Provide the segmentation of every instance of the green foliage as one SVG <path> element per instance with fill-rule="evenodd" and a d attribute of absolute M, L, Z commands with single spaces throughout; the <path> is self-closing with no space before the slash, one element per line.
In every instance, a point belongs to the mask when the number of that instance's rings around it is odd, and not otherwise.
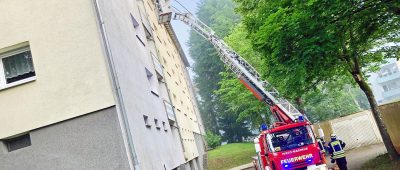
<path fill-rule="evenodd" d="M 308 92 L 301 97 L 305 101 L 303 106 L 305 110 L 307 115 L 313 122 L 320 121 L 330 120 L 339 117 L 345 116 L 363 110 L 369 109 L 368 101 L 363 92 L 358 88 L 353 87 L 352 85 L 344 84 L 351 80 L 343 79 L 343 78 L 334 82 L 326 82 L 323 84 L 318 85 L 315 89 Z"/>
<path fill-rule="evenodd" d="M 221 136 L 218 135 L 213 133 L 214 132 L 208 131 L 206 133 L 206 138 L 207 144 L 209 148 L 216 148 L 216 147 L 221 145 Z"/>
<path fill-rule="evenodd" d="M 229 142 L 227 143 L 232 143 L 243 142 L 243 138 L 249 137 L 251 134 L 249 130 L 249 125 L 248 121 L 242 121 L 238 120 L 238 114 L 230 112 L 227 113 L 229 114 L 221 115 L 219 121 L 221 129 L 225 132 L 221 135 L 223 136 L 223 140 Z"/>
<path fill-rule="evenodd" d="M 238 11 L 242 14 L 243 22 L 248 30 L 249 35 L 254 47 L 266 58 L 267 76 L 278 75 L 268 80 L 274 85 L 286 96 L 299 97 L 306 92 L 316 88 L 325 82 L 334 82 L 339 79 L 352 78 L 366 95 L 376 120 L 389 155 L 394 158 L 399 158 L 389 137 L 373 94 L 371 89 L 366 81 L 366 73 L 373 70 L 387 58 L 400 58 L 400 2 L 395 0 L 369 1 L 350 1 L 340 0 L 336 1 L 318 0 L 295 1 L 285 0 L 280 1 L 270 0 L 259 1 L 247 0 L 235 0 L 239 3 Z"/>
<path fill-rule="evenodd" d="M 200 110 L 205 127 L 215 133 L 218 133 L 219 127 L 218 118 L 222 112 L 226 111 L 226 105 L 219 100 L 219 97 L 212 92 L 220 88 L 218 82 L 222 79 L 219 73 L 224 71 L 223 63 L 220 61 L 216 51 L 209 42 L 192 30 L 188 44 L 190 48 L 189 51 L 191 56 L 194 60 L 193 70 L 196 74 L 194 81 L 198 89 Z M 199 6 L 197 14 L 197 17 L 214 29 L 219 36 L 223 37 L 230 33 L 231 28 L 238 22 L 239 16 L 235 14 L 233 10 L 234 6 L 233 2 L 229 0 L 204 0 Z"/>
<path fill-rule="evenodd" d="M 278 1 L 268 0 L 260 2 L 248 0 L 237 1 L 240 5 L 238 9 L 243 16 L 243 21 L 249 31 L 254 47 L 266 57 L 267 75 L 283 75 L 274 77 L 270 80 L 284 95 L 295 97 L 300 96 L 322 82 L 333 81 L 343 76 L 349 76 L 362 73 L 354 67 L 359 66 L 366 71 L 380 62 L 386 57 L 392 57 L 399 52 L 399 47 L 388 47 L 376 48 L 387 42 L 399 42 L 398 37 L 399 19 L 390 8 L 396 6 L 395 1 L 389 1 L 385 4 L 378 1 L 333 1 L 319 0 L 297 1 Z"/>
<path fill-rule="evenodd" d="M 304 107 L 309 118 L 314 121 L 322 121 L 332 119 L 359 111 L 358 103 L 363 103 L 363 109 L 366 109 L 364 104 L 368 102 L 359 89 L 355 90 L 345 83 L 350 81 L 342 78 L 333 82 L 326 82 L 313 90 L 301 95 L 304 102 L 303 108 Z M 251 120 L 253 127 L 258 127 L 261 123 L 261 114 L 269 114 L 269 108 L 257 100 L 238 80 L 235 75 L 229 72 L 225 72 L 221 73 L 222 79 L 220 82 L 220 89 L 216 91 L 220 98 L 227 106 L 231 114 L 232 113 L 239 114 L 238 121 Z M 264 61 L 262 55 L 253 49 L 251 41 L 247 36 L 247 31 L 243 25 L 239 24 L 228 37 L 225 38 L 226 42 L 237 52 L 263 74 L 268 68 L 263 65 Z M 277 79 L 276 77 L 283 76 L 278 74 L 273 74 L 266 79 Z"/>
<path fill-rule="evenodd" d="M 335 118 L 344 116 L 353 113 L 360 111 L 360 109 L 356 100 L 352 93 L 345 89 L 337 89 L 325 88 L 321 90 L 317 89 L 311 92 L 307 93 L 303 99 L 305 101 L 304 105 L 306 112 L 309 117 L 313 122 L 320 121 L 330 120 Z"/>
<path fill-rule="evenodd" d="M 352 89 L 349 85 L 345 85 L 346 80 L 341 80 L 339 81 L 326 83 L 315 89 L 302 95 L 307 114 L 312 121 L 322 121 L 332 119 L 359 111 L 361 109 L 356 105 L 360 102 L 365 104 L 366 99 L 360 91 Z M 237 122 L 248 120 L 252 121 L 253 128 L 257 127 L 262 123 L 261 114 L 269 114 L 268 106 L 258 101 L 238 80 L 234 74 L 229 71 L 221 73 L 222 79 L 220 82 L 220 89 L 216 91 L 220 98 L 227 106 L 230 113 L 239 115 Z M 247 38 L 247 31 L 243 25 L 239 24 L 225 40 L 229 45 L 232 48 L 242 56 L 258 70 L 264 73 L 267 68 L 263 65 L 264 61 L 262 59 L 261 54 L 253 50 L 251 40 Z M 268 79 L 274 78 L 282 75 L 271 75 Z M 349 87 L 350 88 L 342 89 L 345 87 Z"/>
<path fill-rule="evenodd" d="M 245 164 L 246 164 L 252 161 L 251 157 L 255 155 L 255 153 L 254 144 L 250 143 L 234 143 L 230 144 L 224 145 L 210 151 L 208 151 L 208 158 L 207 162 L 209 170 L 221 170 L 228 169 L 239 166 Z"/>
<path fill-rule="evenodd" d="M 253 127 L 257 127 L 262 123 L 261 114 L 267 114 L 269 109 L 266 105 L 260 102 L 254 97 L 250 91 L 246 89 L 244 85 L 240 83 L 235 74 L 230 71 L 225 72 L 221 73 L 222 79 L 219 83 L 220 87 L 215 93 L 220 97 L 221 102 L 225 103 L 230 114 L 234 114 L 231 116 L 237 115 L 237 121 L 240 122 L 246 121 L 250 121 Z M 245 28 L 242 24 L 238 24 L 235 28 L 230 35 L 225 38 L 226 43 L 249 62 L 255 68 L 260 71 L 265 70 L 262 64 L 263 62 L 259 53 L 255 52 L 252 48 L 251 41 L 246 37 L 247 33 Z"/>

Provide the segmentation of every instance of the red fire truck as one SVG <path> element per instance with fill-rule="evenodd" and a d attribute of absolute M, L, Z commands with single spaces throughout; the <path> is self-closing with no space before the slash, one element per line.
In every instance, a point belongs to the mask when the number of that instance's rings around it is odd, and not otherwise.
<path fill-rule="evenodd" d="M 311 125 L 307 118 L 301 113 L 288 101 L 280 96 L 277 90 L 270 84 L 266 81 L 262 80 L 260 75 L 250 64 L 227 45 L 222 39 L 215 35 L 213 30 L 196 18 L 189 12 L 182 13 L 171 10 L 170 0 L 156 0 L 159 12 L 159 23 L 163 24 L 167 29 L 171 29 L 170 21 L 173 19 L 181 21 L 189 26 L 212 44 L 219 53 L 220 58 L 228 68 L 236 74 L 241 82 L 250 90 L 257 99 L 269 106 L 275 121 L 269 130 L 265 125 L 259 136 L 254 140 L 257 154 L 257 169 L 261 170 L 302 169 L 326 169 L 324 154 L 321 152 Z"/>
<path fill-rule="evenodd" d="M 263 169 L 267 170 L 272 169 L 280 170 L 287 169 L 326 169 L 324 152 L 322 153 L 317 143 L 311 126 L 308 121 L 300 121 L 290 124 L 284 125 L 269 129 L 264 129 L 254 141 L 257 153 L 256 168 L 260 170 Z"/>

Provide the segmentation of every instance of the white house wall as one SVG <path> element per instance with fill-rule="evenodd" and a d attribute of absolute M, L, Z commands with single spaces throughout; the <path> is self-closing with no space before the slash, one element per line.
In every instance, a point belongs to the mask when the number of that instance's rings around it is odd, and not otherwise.
<path fill-rule="evenodd" d="M 115 105 L 111 85 L 109 80 L 104 57 L 102 51 L 101 43 L 92 0 L 70 0 L 66 1 L 54 0 L 1 0 L 0 5 L 0 52 L 3 52 L 17 44 L 29 42 L 36 74 L 36 80 L 28 83 L 0 91 L 0 139 L 12 136 L 88 113 Z"/>
<path fill-rule="evenodd" d="M 161 97 L 152 93 L 148 79 L 148 73 L 146 73 L 146 68 L 156 78 L 156 73 L 151 58 L 143 26 L 142 20 L 139 14 L 138 1 L 134 0 L 99 0 L 100 10 L 106 31 L 111 52 L 111 57 L 114 63 L 116 73 L 118 77 L 118 84 L 121 91 L 131 134 L 138 162 L 134 165 L 142 169 L 172 169 L 185 163 L 177 129 L 168 125 L 168 118 Z M 131 16 L 131 14 L 139 24 L 135 27 Z M 143 116 L 148 116 L 148 125 L 151 127 L 147 127 Z M 157 129 L 154 119 L 158 120 L 160 129 Z M 162 122 L 166 122 L 166 129 L 162 126 Z M 157 83 L 155 89 L 160 89 Z M 140 41 L 136 36 L 140 37 Z"/>

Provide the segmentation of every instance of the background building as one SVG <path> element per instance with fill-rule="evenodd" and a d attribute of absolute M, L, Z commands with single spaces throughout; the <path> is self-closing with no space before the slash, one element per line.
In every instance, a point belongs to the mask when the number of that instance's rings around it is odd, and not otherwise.
<path fill-rule="evenodd" d="M 158 24 L 157 17 L 156 4 L 150 0 L 137 1 L 133 0 L 73 0 L 69 1 L 47 0 L 2 0 L 0 4 L 0 38 L 0 123 L 0 169 L 169 169 L 180 168 L 201 169 L 205 145 L 202 136 L 204 132 L 197 110 L 191 85 L 186 71 L 187 61 L 170 27 Z"/>
<path fill-rule="evenodd" d="M 373 91 L 375 96 L 378 103 L 379 104 L 390 103 L 388 102 L 399 100 L 400 98 L 400 62 L 395 59 L 389 59 L 387 63 L 381 66 L 380 70 L 378 72 L 371 74 L 369 81 L 372 86 Z"/>

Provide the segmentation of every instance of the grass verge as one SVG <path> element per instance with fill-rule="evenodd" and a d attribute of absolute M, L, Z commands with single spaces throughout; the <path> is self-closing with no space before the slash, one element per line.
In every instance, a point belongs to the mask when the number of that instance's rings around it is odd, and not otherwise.
<path fill-rule="evenodd" d="M 245 164 L 250 163 L 252 160 L 251 156 L 255 156 L 255 152 L 254 145 L 253 143 L 231 143 L 233 144 L 229 144 L 218 147 L 215 149 L 208 151 L 208 169 L 211 170 L 222 170 L 231 168 Z"/>
<path fill-rule="evenodd" d="M 369 161 L 364 164 L 363 164 L 361 169 L 366 170 L 395 170 L 400 169 L 400 161 L 394 161 L 394 162 L 389 160 L 389 158 L 388 154 L 384 154 L 377 157 L 376 158 Z"/>

